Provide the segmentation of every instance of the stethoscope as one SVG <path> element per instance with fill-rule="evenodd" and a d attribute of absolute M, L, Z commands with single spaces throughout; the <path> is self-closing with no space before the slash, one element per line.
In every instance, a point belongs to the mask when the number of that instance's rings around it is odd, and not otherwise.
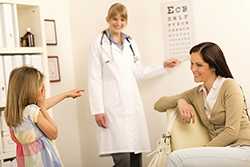
<path fill-rule="evenodd" d="M 102 31 L 102 34 L 100 42 L 101 47 L 103 48 L 103 39 L 105 35 L 106 37 L 109 41 L 110 49 L 110 53 L 111 55 L 109 59 L 107 60 L 105 60 L 105 62 L 106 64 L 113 60 L 115 58 L 113 58 L 112 43 L 113 43 L 111 39 L 106 30 Z M 134 50 L 130 41 L 130 37 L 128 36 L 125 37 L 125 38 L 129 44 L 130 49 L 133 55 L 134 62 L 135 64 L 138 60 L 138 59 L 135 54 Z"/>

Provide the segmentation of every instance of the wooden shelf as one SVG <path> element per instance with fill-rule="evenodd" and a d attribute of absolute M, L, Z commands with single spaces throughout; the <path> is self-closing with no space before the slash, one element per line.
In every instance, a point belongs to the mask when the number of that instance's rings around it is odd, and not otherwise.
<path fill-rule="evenodd" d="M 43 48 L 41 47 L 19 47 L 17 48 L 0 48 L 0 55 L 14 55 L 23 54 L 21 55 L 30 54 L 42 54 L 43 52 Z"/>

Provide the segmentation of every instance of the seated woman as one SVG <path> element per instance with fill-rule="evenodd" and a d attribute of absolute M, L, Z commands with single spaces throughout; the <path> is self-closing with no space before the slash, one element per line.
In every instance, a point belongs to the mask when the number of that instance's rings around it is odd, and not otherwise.
<path fill-rule="evenodd" d="M 240 87 L 233 78 L 222 51 L 217 44 L 209 42 L 205 42 L 195 46 L 190 50 L 191 60 L 191 70 L 193 74 L 195 82 L 202 82 L 202 84 L 194 88 L 175 96 L 162 97 L 156 102 L 155 107 L 156 111 L 165 112 L 167 109 L 177 107 L 178 116 L 186 123 L 190 123 L 194 117 L 192 109 L 195 108 L 200 119 L 203 124 L 207 129 L 212 140 L 203 147 L 191 148 L 178 150 L 171 153 L 167 162 L 167 167 L 209 167 L 213 166 L 220 167 L 250 167 L 250 122 L 248 118 L 246 106 L 243 93 Z"/>

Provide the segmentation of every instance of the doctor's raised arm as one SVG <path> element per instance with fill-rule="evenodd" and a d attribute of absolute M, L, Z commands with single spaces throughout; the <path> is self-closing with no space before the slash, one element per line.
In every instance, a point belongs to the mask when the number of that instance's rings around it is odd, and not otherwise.
<path fill-rule="evenodd" d="M 141 58 L 139 50 L 136 43 L 132 38 L 131 41 L 131 49 L 133 46 L 134 56 L 135 57 L 134 60 L 136 60 L 133 64 L 133 69 L 135 76 L 136 79 L 139 80 L 144 80 L 154 78 L 165 74 L 171 69 L 175 67 L 181 63 L 181 61 L 175 58 L 170 58 L 164 61 L 162 64 L 158 65 L 148 65 L 146 66 L 141 63 Z"/>
<path fill-rule="evenodd" d="M 109 9 L 106 18 L 106 22 L 108 23 L 108 27 L 100 32 L 91 47 L 91 53 L 89 58 L 88 79 L 89 100 L 91 113 L 95 118 L 98 130 L 99 155 L 110 155 L 113 160 L 114 166 L 120 167 L 120 165 L 125 166 L 129 166 L 142 167 L 142 153 L 151 151 L 145 115 L 140 94 L 138 89 L 137 80 L 156 76 L 163 72 L 167 71 L 166 69 L 175 67 L 180 62 L 176 59 L 170 59 L 160 65 L 152 67 L 144 67 L 140 62 L 140 55 L 135 42 L 131 36 L 123 32 L 123 29 L 127 26 L 128 20 L 127 8 L 122 3 L 114 3 Z"/>

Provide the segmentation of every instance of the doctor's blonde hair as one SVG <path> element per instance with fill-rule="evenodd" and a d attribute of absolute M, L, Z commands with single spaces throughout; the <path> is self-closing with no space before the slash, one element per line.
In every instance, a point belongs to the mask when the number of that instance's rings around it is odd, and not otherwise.
<path fill-rule="evenodd" d="M 41 87 L 43 82 L 44 76 L 40 71 L 32 67 L 24 66 L 23 67 L 17 68 L 12 71 L 10 75 L 8 88 L 7 97 L 7 101 L 5 111 L 5 116 L 6 122 L 9 127 L 15 127 L 22 123 L 23 119 L 23 111 L 26 106 L 30 104 L 37 104 L 37 100 L 39 92 L 39 88 Z"/>
<path fill-rule="evenodd" d="M 108 21 L 112 18 L 118 15 L 119 15 L 124 19 L 127 21 L 128 19 L 127 9 L 123 4 L 119 3 L 115 3 L 112 5 L 111 6 L 108 11 L 108 14 L 106 18 L 106 21 Z"/>

